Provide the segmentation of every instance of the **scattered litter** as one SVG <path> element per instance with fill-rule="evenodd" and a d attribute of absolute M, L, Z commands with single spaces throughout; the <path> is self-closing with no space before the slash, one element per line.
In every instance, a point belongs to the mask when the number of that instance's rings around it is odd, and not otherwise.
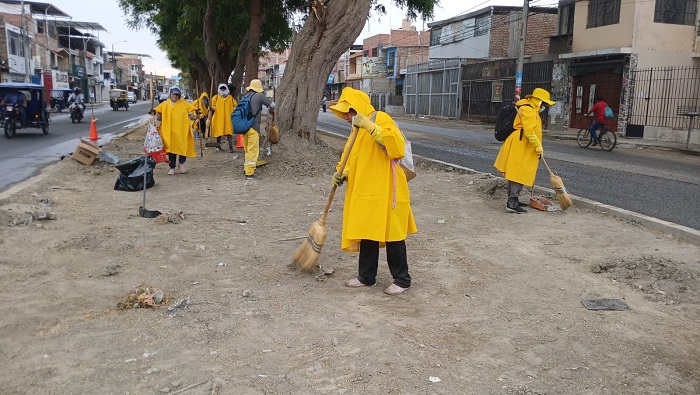
<path fill-rule="evenodd" d="M 172 305 L 169 308 L 168 306 L 168 311 L 174 311 L 175 309 L 184 308 L 188 306 L 189 300 L 188 298 L 184 298 L 182 299 L 177 301 Z"/>
<path fill-rule="evenodd" d="M 40 203 L 47 206 L 52 206 L 56 203 L 55 202 L 49 199 L 45 198 L 43 199 L 42 199 L 38 202 Z"/>
<path fill-rule="evenodd" d="M 630 307 L 623 301 L 619 299 L 594 299 L 590 300 L 582 300 L 582 304 L 589 310 L 604 310 L 619 311 L 630 310 Z"/>
<path fill-rule="evenodd" d="M 439 224 L 444 224 L 447 222 L 443 219 L 441 219 L 436 222 Z"/>
<path fill-rule="evenodd" d="M 439 377 L 431 376 L 430 375 L 429 379 L 432 383 L 436 383 L 441 381 Z"/>
<path fill-rule="evenodd" d="M 320 265 L 318 266 L 321 272 L 326 275 L 329 275 L 335 272 L 333 268 Z"/>
<path fill-rule="evenodd" d="M 218 265 L 219 267 L 223 267 L 227 266 L 226 263 L 223 262 L 219 262 Z"/>
<path fill-rule="evenodd" d="M 117 155 L 101 150 L 99 152 L 99 156 L 101 160 L 115 165 L 119 163 L 120 159 Z"/>
<path fill-rule="evenodd" d="M 142 285 L 130 290 L 116 306 L 120 309 L 125 310 L 133 308 L 155 308 L 163 303 L 167 303 L 170 299 L 164 292 L 153 287 Z"/>
<path fill-rule="evenodd" d="M 242 296 L 247 298 L 252 296 L 252 291 L 248 290 L 244 290 L 242 294 Z"/>
<path fill-rule="evenodd" d="M 156 221 L 162 224 L 172 223 L 177 224 L 181 221 L 179 220 L 184 220 L 186 217 L 185 213 L 181 210 L 171 211 L 167 213 L 163 213 L 156 218 Z"/>

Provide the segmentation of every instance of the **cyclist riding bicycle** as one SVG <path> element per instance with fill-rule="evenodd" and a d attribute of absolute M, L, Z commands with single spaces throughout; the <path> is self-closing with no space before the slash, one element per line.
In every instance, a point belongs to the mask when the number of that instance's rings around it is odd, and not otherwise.
<path fill-rule="evenodd" d="M 595 122 L 593 122 L 589 128 L 593 141 L 592 146 L 596 146 L 598 143 L 598 136 L 596 130 L 600 129 L 601 130 L 605 127 L 607 123 L 607 119 L 605 115 L 605 110 L 608 105 L 604 101 L 602 96 L 596 94 L 594 100 L 594 104 L 586 115 L 594 114 L 595 118 Z"/>

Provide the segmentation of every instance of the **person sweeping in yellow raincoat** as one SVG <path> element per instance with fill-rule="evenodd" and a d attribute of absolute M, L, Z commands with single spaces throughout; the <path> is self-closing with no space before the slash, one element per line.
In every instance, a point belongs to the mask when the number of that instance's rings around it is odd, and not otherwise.
<path fill-rule="evenodd" d="M 502 144 L 494 164 L 497 170 L 503 173 L 504 177 L 508 182 L 508 198 L 506 206 L 506 211 L 520 214 L 528 212 L 523 208 L 526 204 L 518 199 L 524 185 L 533 186 L 540 158 L 543 154 L 542 139 L 542 121 L 539 114 L 548 106 L 556 104 L 550 98 L 550 93 L 543 88 L 536 88 L 533 92 L 515 103 L 518 111 L 513 124 L 515 130 Z"/>
<path fill-rule="evenodd" d="M 274 112 L 276 106 L 274 102 L 263 93 L 263 89 L 262 82 L 258 79 L 252 79 L 250 84 L 246 89 L 245 97 L 248 97 L 250 101 L 250 112 L 254 117 L 253 124 L 249 130 L 242 137 L 245 154 L 244 166 L 245 180 L 258 180 L 260 177 L 255 172 L 259 156 L 260 144 L 260 130 L 262 113 L 261 113 L 263 105 L 268 107 L 271 114 Z"/>
<path fill-rule="evenodd" d="M 329 107 L 335 115 L 346 120 L 359 130 L 343 173 L 338 175 L 339 163 L 331 181 L 338 186 L 347 180 L 343 217 L 341 248 L 348 252 L 359 252 L 359 267 L 357 277 L 346 281 L 345 286 L 356 288 L 375 285 L 378 267 L 379 249 L 386 246 L 387 263 L 393 279 L 392 284 L 383 291 L 388 295 L 401 294 L 411 287 L 411 278 L 409 274 L 405 239 L 409 233 L 416 233 L 417 229 L 410 205 L 410 194 L 405 174 L 395 160 L 404 157 L 405 139 L 392 118 L 386 112 L 376 112 L 376 119 L 371 118 L 375 111 L 367 94 L 356 89 L 345 87 L 336 105 Z M 346 155 L 347 143 L 341 158 Z"/>
<path fill-rule="evenodd" d="M 198 99 L 191 104 L 196 108 L 196 113 L 199 117 L 199 121 L 194 123 L 194 128 L 199 138 L 203 138 L 206 128 L 207 113 L 209 106 L 210 102 L 208 94 L 205 92 L 203 92 Z"/>
<path fill-rule="evenodd" d="M 170 169 L 168 175 L 175 175 L 176 162 L 177 156 L 180 173 L 186 173 L 185 161 L 187 157 L 196 157 L 193 133 L 189 123 L 196 118 L 194 114 L 196 110 L 194 106 L 181 98 L 181 91 L 177 86 L 170 88 L 170 98 L 159 104 L 154 110 L 157 115 L 157 119 L 161 121 L 160 132 L 163 142 L 165 150 L 168 154 L 169 164 Z"/>
<path fill-rule="evenodd" d="M 220 146 L 222 137 L 226 136 L 228 142 L 229 152 L 233 152 L 233 130 L 231 120 L 231 114 L 236 106 L 237 104 L 236 100 L 232 97 L 226 84 L 222 83 L 218 85 L 218 94 L 213 96 L 211 100 L 211 107 L 214 112 L 211 121 L 211 137 L 216 137 L 217 142 Z M 222 150 L 219 145 L 216 150 Z"/>

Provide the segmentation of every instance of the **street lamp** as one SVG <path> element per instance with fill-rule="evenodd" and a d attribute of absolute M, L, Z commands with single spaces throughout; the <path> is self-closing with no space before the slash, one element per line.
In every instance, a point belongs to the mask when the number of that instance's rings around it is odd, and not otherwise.
<path fill-rule="evenodd" d="M 117 71 L 116 64 L 114 48 L 114 45 L 118 43 L 123 43 L 128 42 L 125 40 L 123 41 L 116 42 L 112 44 L 112 55 L 113 71 L 115 74 L 115 86 L 117 82 L 116 79 L 116 69 Z M 121 79 L 121 74 L 120 76 L 120 81 Z"/>

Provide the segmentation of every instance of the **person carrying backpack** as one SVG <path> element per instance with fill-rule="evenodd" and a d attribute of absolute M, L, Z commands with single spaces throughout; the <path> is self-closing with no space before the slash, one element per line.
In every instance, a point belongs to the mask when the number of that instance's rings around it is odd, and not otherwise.
<path fill-rule="evenodd" d="M 602 129 L 607 123 L 606 112 L 606 108 L 608 105 L 603 99 L 601 95 L 596 94 L 594 100 L 594 104 L 586 115 L 594 114 L 596 120 L 589 127 L 593 141 L 592 146 L 596 146 L 598 143 L 598 136 L 596 132 L 598 129 Z"/>
<path fill-rule="evenodd" d="M 258 79 L 253 79 L 250 84 L 246 89 L 245 97 L 249 98 L 249 112 L 250 116 L 254 116 L 254 120 L 250 129 L 242 136 L 245 155 L 244 166 L 244 171 L 246 180 L 258 180 L 259 176 L 255 174 L 255 170 L 259 155 L 259 135 L 261 120 L 261 111 L 263 105 L 267 106 L 271 114 L 274 113 L 275 103 L 261 92 L 263 92 L 262 82 Z"/>
<path fill-rule="evenodd" d="M 556 104 L 550 98 L 550 93 L 543 88 L 535 88 L 533 93 L 527 95 L 516 103 L 518 111 L 513 124 L 514 131 L 503 143 L 494 164 L 497 170 L 501 172 L 508 183 L 508 198 L 506 206 L 506 211 L 520 214 L 528 212 L 522 207 L 528 205 L 519 201 L 519 196 L 524 185 L 533 185 L 539 162 L 539 157 L 543 155 L 542 140 L 542 122 L 540 114 L 546 107 Z"/>

